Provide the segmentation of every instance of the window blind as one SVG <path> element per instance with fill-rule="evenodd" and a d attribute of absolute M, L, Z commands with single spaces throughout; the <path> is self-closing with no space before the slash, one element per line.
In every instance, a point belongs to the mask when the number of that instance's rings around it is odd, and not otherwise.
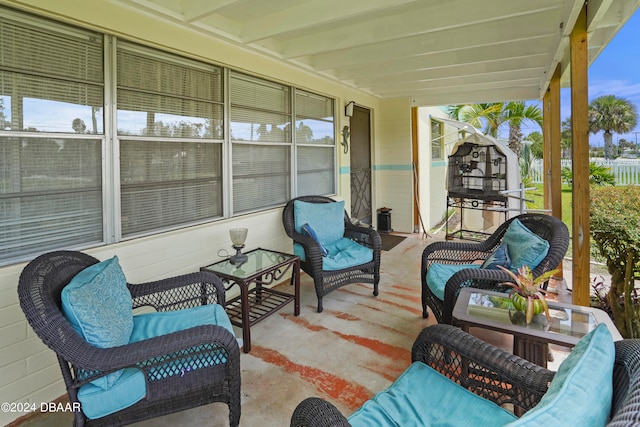
<path fill-rule="evenodd" d="M 300 90 L 296 90 L 295 103 L 296 119 L 295 139 L 297 147 L 297 196 L 314 194 L 323 195 L 334 194 L 336 189 L 335 176 L 335 127 L 333 114 L 334 110 L 332 99 Z"/>
<path fill-rule="evenodd" d="M 231 73 L 229 95 L 231 104 L 230 119 L 230 128 L 232 144 L 233 213 L 237 214 L 284 204 L 291 198 L 291 91 L 289 87 L 238 73 Z"/>
<path fill-rule="evenodd" d="M 97 33 L 60 25 L 4 9 L 0 15 L 0 124 L 5 132 L 0 138 L 0 261 L 4 263 L 21 260 L 49 250 L 77 247 L 103 242 L 102 169 L 102 136 L 104 129 L 102 114 L 104 85 L 103 68 L 103 37 Z M 42 134 L 38 136 L 22 137 L 25 131 Z"/>
<path fill-rule="evenodd" d="M 123 140 L 121 151 L 121 224 L 123 237 L 218 217 L 222 215 L 222 155 L 221 144 L 189 142 L 139 141 Z"/>
<path fill-rule="evenodd" d="M 208 66 L 173 55 L 159 53 L 134 45 L 123 43 L 118 46 L 118 85 L 118 129 L 120 147 L 121 230 L 124 237 L 136 235 L 216 218 L 222 216 L 222 139 L 223 135 L 222 72 L 218 67 Z M 135 140 L 134 136 L 145 136 Z"/>

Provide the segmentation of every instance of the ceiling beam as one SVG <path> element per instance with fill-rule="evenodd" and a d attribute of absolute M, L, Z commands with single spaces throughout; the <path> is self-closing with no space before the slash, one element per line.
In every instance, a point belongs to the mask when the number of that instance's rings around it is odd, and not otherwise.
<path fill-rule="evenodd" d="M 245 43 L 252 43 L 259 40 L 273 37 L 291 32 L 298 32 L 320 26 L 324 26 L 339 22 L 344 27 L 348 27 L 350 19 L 356 19 L 360 16 L 414 2 L 414 0 L 350 0 L 346 2 L 342 0 L 324 0 L 320 2 L 302 2 L 298 5 L 247 21 L 244 25 L 241 37 Z"/>
<path fill-rule="evenodd" d="M 498 45 L 439 52 L 400 59 L 374 58 L 362 58 L 361 62 L 348 66 L 337 64 L 332 70 L 338 78 L 351 79 L 372 73 L 377 74 L 387 74 L 402 73 L 408 70 L 424 70 L 440 68 L 447 68 L 453 66 L 504 60 L 517 60 L 523 58 L 523 52 L 527 52 L 531 57 L 546 54 L 548 41 L 545 36 L 516 42 L 506 41 Z M 316 70 L 321 69 L 317 64 L 312 64 Z"/>
<path fill-rule="evenodd" d="M 474 90 L 454 91 L 434 92 L 427 94 L 412 95 L 412 106 L 439 106 L 450 105 L 467 104 L 483 102 L 505 102 L 517 99 L 534 99 L 539 89 L 537 87 L 509 87 L 487 90 Z"/>
<path fill-rule="evenodd" d="M 410 55 L 437 47 L 444 50 L 501 43 L 506 40 L 540 36 L 548 33 L 548 27 L 538 24 L 541 22 L 556 21 L 561 18 L 557 10 L 546 10 L 532 14 L 510 17 L 505 19 L 482 22 L 473 21 L 469 24 L 462 25 L 467 21 L 458 18 L 457 27 L 428 26 L 423 24 L 421 33 L 409 31 L 392 39 L 368 36 L 360 40 L 359 34 L 366 35 L 373 31 L 385 32 L 370 25 L 370 31 L 357 31 L 349 27 L 348 33 L 334 32 L 328 34 L 313 34 L 282 41 L 282 55 L 286 58 L 293 58 L 305 55 L 313 55 L 322 58 L 326 56 L 347 57 L 353 54 L 360 56 L 379 54 L 382 52 L 397 53 L 403 56 Z M 358 39 L 358 43 L 353 42 L 352 39 Z M 427 28 L 435 29 L 426 32 Z"/>

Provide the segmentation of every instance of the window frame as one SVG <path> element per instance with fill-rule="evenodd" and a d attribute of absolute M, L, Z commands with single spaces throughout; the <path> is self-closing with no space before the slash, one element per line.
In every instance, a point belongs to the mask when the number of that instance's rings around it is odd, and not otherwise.
<path fill-rule="evenodd" d="M 431 161 L 439 161 L 444 160 L 444 122 L 431 118 L 430 121 L 431 151 Z M 434 134 L 434 126 L 439 128 L 437 133 Z"/>
<path fill-rule="evenodd" d="M 284 141 L 269 141 L 266 145 L 277 147 L 288 147 L 287 171 L 289 182 L 287 199 L 298 196 L 303 172 L 299 170 L 299 160 L 305 150 L 323 150 L 322 161 L 325 187 L 324 196 L 336 195 L 338 186 L 338 159 L 337 98 L 304 88 L 299 88 L 292 84 L 262 77 L 250 72 L 235 69 L 198 58 L 187 57 L 180 53 L 133 42 L 116 36 L 11 9 L 0 5 L 0 11 L 7 12 L 25 22 L 30 22 L 41 28 L 53 28 L 57 31 L 72 33 L 92 33 L 102 41 L 102 106 L 101 127 L 97 134 L 79 135 L 71 133 L 33 132 L 0 130 L 0 141 L 5 138 L 63 138 L 99 140 L 101 160 L 101 216 L 102 238 L 73 245 L 74 250 L 113 244 L 148 235 L 156 235 L 205 223 L 210 223 L 251 213 L 265 211 L 284 205 L 285 199 L 275 204 L 237 212 L 233 208 L 233 145 L 256 144 L 256 141 L 236 141 L 231 139 L 231 111 L 230 74 L 237 73 L 275 85 L 286 87 L 289 92 L 289 109 L 287 116 L 291 124 L 289 134 Z M 215 67 L 220 70 L 222 79 L 221 96 L 216 102 L 221 108 L 222 135 L 218 138 L 170 138 L 173 143 L 215 144 L 219 147 L 221 176 L 221 214 L 209 218 L 158 227 L 140 232 L 123 235 L 122 212 L 122 187 L 120 158 L 124 141 L 135 141 L 139 143 L 166 141 L 168 137 L 141 135 L 120 135 L 118 131 L 118 74 L 117 65 L 118 49 L 123 47 L 136 47 L 157 57 L 161 62 L 165 57 L 178 58 L 182 62 L 206 68 Z M 326 140 L 324 144 L 313 141 L 297 141 L 295 128 L 299 117 L 295 114 L 298 94 L 320 97 L 330 108 L 332 115 L 327 118 L 308 118 L 315 121 Z M 0 266 L 31 259 L 40 252 L 34 251 L 27 254 L 0 257 Z M 63 241 L 59 248 L 69 248 Z"/>

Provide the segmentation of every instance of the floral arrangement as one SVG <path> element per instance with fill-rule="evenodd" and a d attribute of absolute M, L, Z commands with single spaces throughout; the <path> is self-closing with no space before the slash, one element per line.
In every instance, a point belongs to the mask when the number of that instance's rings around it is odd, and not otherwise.
<path fill-rule="evenodd" d="M 559 271 L 558 269 L 550 270 L 535 278 L 534 278 L 530 266 L 524 265 L 517 270 L 517 274 L 501 266 L 497 266 L 511 276 L 515 282 L 503 282 L 502 284 L 509 286 L 513 288 L 510 292 L 510 298 L 515 309 L 525 313 L 526 323 L 531 323 L 533 316 L 544 312 L 547 318 L 550 318 L 548 307 L 545 297 L 545 292 L 541 286 L 549 279 Z"/>

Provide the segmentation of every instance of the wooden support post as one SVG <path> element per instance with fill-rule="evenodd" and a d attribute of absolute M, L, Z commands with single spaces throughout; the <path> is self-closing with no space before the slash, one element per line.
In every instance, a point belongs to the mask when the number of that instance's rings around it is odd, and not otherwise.
<path fill-rule="evenodd" d="M 572 224 L 572 244 L 573 252 L 572 275 L 572 295 L 574 304 L 588 306 L 590 302 L 590 223 L 589 210 L 590 200 L 589 177 L 589 147 L 588 98 L 588 69 L 587 14 L 585 4 L 570 35 L 572 122 L 572 156 L 573 174 L 572 197 L 573 205 Z"/>
<path fill-rule="evenodd" d="M 544 192 L 544 208 L 551 211 L 551 214 L 562 221 L 562 199 L 561 160 L 562 156 L 561 139 L 560 89 L 560 80 L 561 64 L 558 64 L 550 81 L 550 84 L 544 97 L 543 104 L 544 123 L 543 136 Z M 562 263 L 557 267 L 561 270 L 557 276 L 563 277 L 562 268 Z"/>

